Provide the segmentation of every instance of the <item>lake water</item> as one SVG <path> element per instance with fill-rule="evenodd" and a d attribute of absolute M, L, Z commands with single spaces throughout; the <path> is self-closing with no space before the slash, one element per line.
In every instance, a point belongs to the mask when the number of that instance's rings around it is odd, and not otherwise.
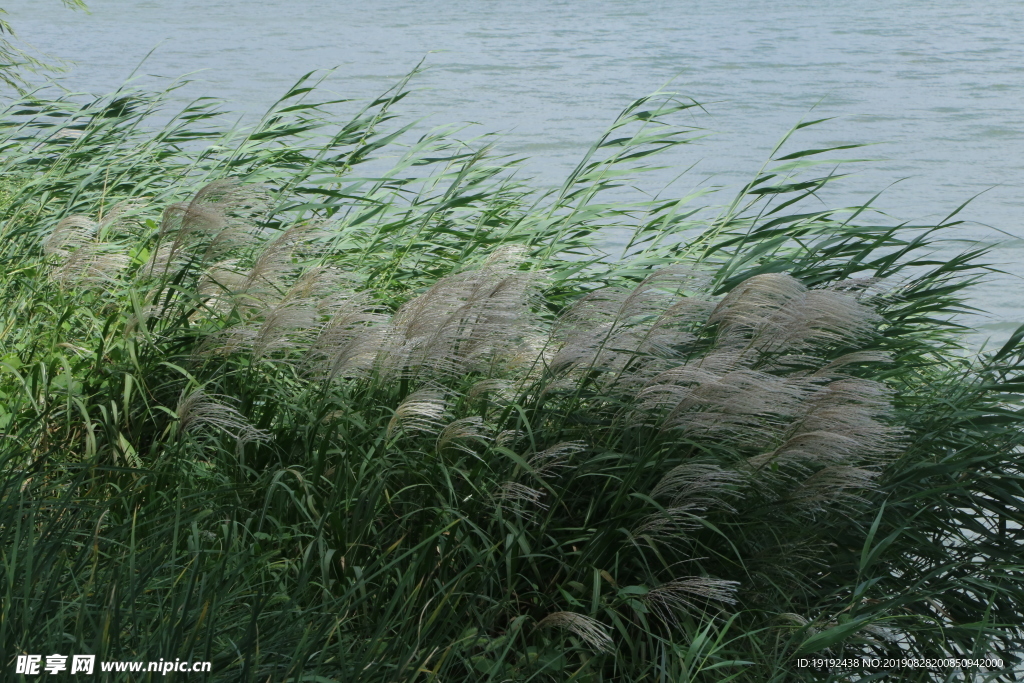
<path fill-rule="evenodd" d="M 845 4 L 807 0 L 713 2 L 709 0 L 595 0 L 568 2 L 545 0 L 392 0 L 376 3 L 335 0 L 90 0 L 91 15 L 63 9 L 57 0 L 9 0 L 3 4 L 20 36 L 44 52 L 78 63 L 65 81 L 71 88 L 99 93 L 115 89 L 154 47 L 140 72 L 150 84 L 204 69 L 180 96 L 213 95 L 229 100 L 233 109 L 251 116 L 268 106 L 307 70 L 339 67 L 326 87 L 344 97 L 368 98 L 387 89 L 425 57 L 429 70 L 415 81 L 416 92 L 400 106 L 408 117 L 428 117 L 422 125 L 475 121 L 477 133 L 503 131 L 498 149 L 532 157 L 526 168 L 542 184 L 557 184 L 625 103 L 664 86 L 704 103 L 707 111 L 693 122 L 719 133 L 698 145 L 681 149 L 670 160 L 680 168 L 700 162 L 677 186 L 682 193 L 713 175 L 715 184 L 738 186 L 757 170 L 777 140 L 802 117 L 839 117 L 795 140 L 798 147 L 875 141 L 868 154 L 882 160 L 861 165 L 859 173 L 825 197 L 831 205 L 859 202 L 888 187 L 878 204 L 895 218 L 915 223 L 940 219 L 973 195 L 985 191 L 961 216 L 973 221 L 956 236 L 1001 243 L 993 258 L 1011 273 L 976 288 L 976 303 L 991 314 L 973 323 L 985 337 L 1003 338 L 1024 319 L 1024 7 L 1024 1 L 996 0 L 980 5 L 933 0 L 868 0 Z"/>

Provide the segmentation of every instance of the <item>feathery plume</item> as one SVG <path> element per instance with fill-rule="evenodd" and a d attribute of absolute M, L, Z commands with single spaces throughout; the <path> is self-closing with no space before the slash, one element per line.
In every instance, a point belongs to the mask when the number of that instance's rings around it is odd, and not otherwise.
<path fill-rule="evenodd" d="M 685 325 L 699 319 L 707 307 L 706 302 L 696 296 L 680 298 L 681 290 L 699 287 L 700 281 L 692 272 L 673 268 L 664 268 L 655 272 L 634 288 L 607 287 L 584 296 L 565 313 L 552 333 L 559 347 L 548 363 L 554 373 L 566 373 L 577 369 L 588 372 L 599 370 L 616 381 L 628 365 L 640 363 L 647 375 L 660 366 L 653 359 L 675 357 L 676 347 L 692 339 L 693 335 L 685 330 Z M 634 381 L 642 369 L 634 366 L 627 378 Z"/>
<path fill-rule="evenodd" d="M 739 473 L 723 469 L 717 465 L 701 463 L 686 463 L 671 469 L 651 490 L 651 498 L 668 499 L 669 507 L 647 516 L 631 531 L 634 537 L 645 536 L 651 540 L 676 541 L 688 531 L 700 526 L 700 514 L 715 508 L 722 508 L 733 511 L 732 507 L 726 499 L 740 496 L 735 486 L 744 479 Z"/>
<path fill-rule="evenodd" d="M 368 293 L 332 297 L 327 305 L 329 320 L 320 326 L 307 352 L 305 362 L 307 369 L 312 375 L 331 380 L 341 377 L 352 377 L 361 375 L 371 369 L 380 350 L 386 342 L 388 317 L 373 303 Z"/>
<path fill-rule="evenodd" d="M 91 242 L 96 238 L 97 224 L 89 218 L 75 215 L 67 217 L 58 222 L 53 231 L 41 242 L 45 256 L 57 257 L 62 260 L 67 259 L 75 250 Z"/>
<path fill-rule="evenodd" d="M 506 447 L 513 447 L 518 442 L 526 437 L 526 433 L 524 431 L 517 429 L 508 429 L 502 431 L 496 436 L 495 441 L 496 445 Z"/>
<path fill-rule="evenodd" d="M 586 444 L 580 441 L 571 441 L 569 442 L 562 442 L 544 450 L 536 453 L 527 461 L 534 475 L 543 478 L 550 476 L 558 470 L 569 467 L 568 461 L 575 455 L 586 450 Z"/>
<path fill-rule="evenodd" d="M 387 375 L 412 376 L 425 372 L 445 376 L 457 375 L 473 369 L 485 370 L 489 366 L 508 362 L 527 341 L 532 323 L 528 304 L 536 281 L 536 274 L 520 271 L 516 261 L 503 261 L 504 255 L 498 255 L 476 270 L 447 276 L 436 283 L 424 293 L 402 306 L 392 320 L 389 342 L 380 355 L 380 368 Z"/>
<path fill-rule="evenodd" d="M 514 509 L 521 512 L 524 504 L 528 504 L 543 510 L 548 509 L 548 505 L 543 502 L 544 492 L 514 481 L 509 481 L 501 484 L 491 497 L 500 506 L 507 504 Z"/>
<path fill-rule="evenodd" d="M 247 324 L 240 324 L 227 328 L 222 332 L 212 336 L 211 340 L 220 340 L 218 351 L 227 353 L 248 349 L 256 359 L 265 358 L 276 352 L 297 347 L 302 344 L 301 333 L 313 327 L 318 322 L 314 302 L 296 300 L 278 303 L 261 312 L 259 317 Z"/>
<path fill-rule="evenodd" d="M 117 280 L 119 275 L 126 269 L 131 259 L 115 245 L 99 243 L 90 243 L 79 248 L 53 270 L 51 276 L 56 282 L 65 287 L 80 284 L 99 285 L 108 284 Z"/>
<path fill-rule="evenodd" d="M 679 366 L 652 378 L 649 385 L 639 392 L 637 405 L 641 415 L 661 416 L 660 424 L 663 430 L 678 430 L 693 435 L 728 439 L 737 444 L 761 447 L 772 442 L 791 417 L 799 414 L 802 400 L 808 394 L 808 387 L 799 382 L 745 368 L 716 372 L 698 361 Z"/>
<path fill-rule="evenodd" d="M 164 209 L 157 235 L 159 243 L 140 273 L 143 277 L 162 277 L 179 269 L 191 261 L 206 262 L 220 258 L 233 249 L 253 244 L 260 238 L 260 230 L 249 222 L 266 208 L 266 197 L 259 186 L 243 186 L 233 179 L 224 179 L 211 182 L 197 191 L 189 201 L 172 204 Z"/>
<path fill-rule="evenodd" d="M 725 498 L 740 495 L 735 486 L 743 481 L 743 477 L 737 472 L 723 469 L 716 464 L 694 463 L 687 463 L 673 468 L 663 477 L 651 492 L 651 498 L 667 498 L 672 506 L 686 505 L 699 510 L 705 510 L 717 507 L 732 509 Z"/>
<path fill-rule="evenodd" d="M 175 411 L 178 421 L 179 434 L 184 434 L 193 432 L 205 426 L 216 430 L 233 437 L 241 444 L 270 440 L 269 434 L 252 426 L 240 412 L 220 400 L 226 397 L 206 394 L 202 389 L 197 389 L 188 394 L 182 393 Z"/>
<path fill-rule="evenodd" d="M 471 386 L 467 393 L 468 398 L 475 399 L 487 394 L 505 399 L 509 389 L 512 387 L 512 382 L 505 379 L 490 378 L 485 380 L 478 381 Z"/>
<path fill-rule="evenodd" d="M 749 458 L 747 464 L 756 469 L 773 462 L 781 464 L 831 465 L 848 463 L 853 460 L 871 460 L 892 449 L 897 432 L 879 420 L 889 409 L 888 393 L 883 385 L 872 381 L 849 378 L 832 382 L 816 391 L 805 403 L 803 414 L 783 443 L 773 451 Z"/>
<path fill-rule="evenodd" d="M 670 543 L 680 540 L 688 532 L 702 527 L 701 520 L 701 514 L 704 510 L 695 504 L 685 503 L 660 510 L 641 519 L 637 525 L 631 530 L 630 535 L 634 537 L 646 537 L 653 540 L 666 541 Z"/>
<path fill-rule="evenodd" d="M 878 472 L 859 467 L 840 465 L 835 465 L 823 468 L 809 477 L 789 496 L 789 500 L 809 509 L 818 509 L 826 505 L 832 505 L 864 502 L 863 498 L 854 492 L 873 489 Z"/>
<path fill-rule="evenodd" d="M 208 267 L 199 280 L 198 292 L 205 305 L 206 310 L 211 311 L 218 315 L 225 315 L 238 306 L 252 305 L 244 297 L 247 279 L 237 259 L 231 259 L 214 263 Z M 169 253 L 168 249 L 159 257 L 160 267 L 166 265 L 163 260 Z M 152 261 L 155 267 L 158 261 Z M 196 316 L 201 316 L 204 312 L 200 312 Z"/>
<path fill-rule="evenodd" d="M 313 226 L 305 225 L 292 226 L 264 245 L 248 272 L 243 289 L 247 296 L 260 301 L 267 301 L 284 296 L 287 287 L 285 283 L 288 275 L 295 274 L 299 266 L 293 262 L 293 253 L 304 242 L 315 237 L 319 234 Z M 298 281 L 301 287 L 315 289 L 314 282 L 326 272 L 322 269 L 314 269 L 307 274 L 307 279 Z"/>
<path fill-rule="evenodd" d="M 591 648 L 598 652 L 611 652 L 615 648 L 612 639 L 606 627 L 598 621 L 588 616 L 572 612 L 562 611 L 549 614 L 538 622 L 535 628 L 539 629 L 546 628 L 558 628 L 566 630 L 579 638 Z"/>
<path fill-rule="evenodd" d="M 709 317 L 708 322 L 719 326 L 719 345 L 724 346 L 753 346 L 763 352 L 775 353 L 810 347 L 824 343 L 853 341 L 870 332 L 880 318 L 874 311 L 860 302 L 855 295 L 828 289 L 807 290 L 802 283 L 787 274 L 773 273 L 754 276 L 736 286 L 718 305 Z"/>
<path fill-rule="evenodd" d="M 176 245 L 181 246 L 197 238 L 206 238 L 210 240 L 209 247 L 218 253 L 235 246 L 249 242 L 251 229 L 246 220 L 265 209 L 266 197 L 258 186 L 243 186 L 235 179 L 222 179 L 211 182 L 199 189 L 189 201 L 173 204 L 164 209 L 158 234 L 162 237 L 173 234 Z"/>
<path fill-rule="evenodd" d="M 486 432 L 486 428 L 482 418 L 478 416 L 473 416 L 455 420 L 447 425 L 441 432 L 437 439 L 436 448 L 439 453 L 451 446 L 470 453 L 476 453 L 466 443 L 475 441 L 479 443 L 486 444 L 490 439 Z"/>
<path fill-rule="evenodd" d="M 678 614 L 696 612 L 713 602 L 735 604 L 736 600 L 735 594 L 738 587 L 738 582 L 704 577 L 685 577 L 670 581 L 649 591 L 643 598 L 646 605 L 667 623 L 678 624 Z"/>
<path fill-rule="evenodd" d="M 115 280 L 131 261 L 120 245 L 99 241 L 100 224 L 84 216 L 70 216 L 59 221 L 52 232 L 42 243 L 44 253 L 52 262 L 50 278 L 62 287 L 68 287 L 78 284 L 106 284 Z M 113 218 L 101 224 L 105 226 L 113 222 L 125 209 L 115 209 Z"/>
<path fill-rule="evenodd" d="M 446 412 L 447 407 L 445 390 L 435 387 L 426 387 L 409 394 L 397 407 L 387 427 L 387 436 L 391 436 L 400 428 L 407 432 L 433 432 L 440 431 L 443 427 L 442 420 Z"/>

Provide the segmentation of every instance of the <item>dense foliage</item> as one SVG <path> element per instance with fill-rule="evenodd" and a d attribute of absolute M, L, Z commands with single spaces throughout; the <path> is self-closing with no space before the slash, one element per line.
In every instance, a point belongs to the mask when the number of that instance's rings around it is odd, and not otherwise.
<path fill-rule="evenodd" d="M 129 90 L 92 102 L 32 97 L 11 106 L 0 119 L 3 177 L 0 300 L 0 645 L 7 668 L 23 652 L 89 652 L 108 660 L 213 660 L 213 681 L 700 681 L 869 680 L 872 673 L 797 669 L 800 656 L 1001 657 L 1006 669 L 958 672 L 965 680 L 1011 680 L 1022 638 L 1020 420 L 1021 336 L 979 359 L 962 352 L 955 322 L 982 251 L 937 260 L 933 241 L 958 223 L 893 227 L 865 207 L 825 210 L 811 200 L 836 175 L 832 150 L 775 151 L 770 162 L 723 208 L 694 196 L 615 201 L 655 153 L 680 149 L 701 133 L 675 122 L 693 103 L 662 94 L 630 104 L 557 192 L 537 192 L 513 177 L 516 163 L 440 128 L 417 138 L 391 118 L 405 83 L 338 126 L 305 78 L 251 131 L 222 130 L 214 103 L 201 99 L 155 130 L 161 97 Z M 946 680 L 950 670 L 903 670 L 901 680 Z M 627 235 L 621 258 L 601 252 L 608 235 Z"/>

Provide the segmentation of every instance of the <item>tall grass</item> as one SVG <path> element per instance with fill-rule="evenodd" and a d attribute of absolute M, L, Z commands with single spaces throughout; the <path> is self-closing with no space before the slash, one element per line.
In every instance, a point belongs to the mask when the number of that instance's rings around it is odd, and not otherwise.
<path fill-rule="evenodd" d="M 84 105 L 74 98 L 27 97 L 0 119 L 4 177 L 0 359 L 2 648 L 8 668 L 18 653 L 94 653 L 102 660 L 210 660 L 215 681 L 697 681 L 868 680 L 877 673 L 798 669 L 798 656 L 1001 657 L 1003 670 L 902 669 L 901 680 L 1013 680 L 1022 638 L 1020 416 L 1021 335 L 980 359 L 963 353 L 955 314 L 964 309 L 964 291 L 984 270 L 981 249 L 940 261 L 931 254 L 956 217 L 933 226 L 886 225 L 865 206 L 824 211 L 811 202 L 837 175 L 831 149 L 789 151 L 791 131 L 764 168 L 721 209 L 702 196 L 605 201 L 658 154 L 689 143 L 702 133 L 676 122 L 695 103 L 660 94 L 630 104 L 556 192 L 538 192 L 514 176 L 515 162 L 436 129 L 416 138 L 392 116 L 405 82 L 341 124 L 333 122 L 306 76 L 248 133 L 222 127 L 215 103 L 200 99 L 154 131 L 163 96 L 127 90 Z M 605 234 L 630 234 L 621 260 L 602 253 Z"/>

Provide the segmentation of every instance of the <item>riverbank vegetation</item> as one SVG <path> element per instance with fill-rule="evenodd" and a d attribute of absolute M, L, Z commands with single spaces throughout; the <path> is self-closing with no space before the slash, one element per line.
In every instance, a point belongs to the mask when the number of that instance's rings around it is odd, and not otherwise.
<path fill-rule="evenodd" d="M 513 174 L 517 163 L 447 128 L 416 135 L 395 116 L 405 82 L 339 125 L 307 77 L 248 132 L 223 127 L 214 102 L 200 99 L 158 128 L 163 96 L 127 90 L 99 99 L 26 97 L 0 117 L 3 177 L 0 300 L 0 642 L 9 668 L 18 653 L 93 653 L 99 660 L 212 660 L 214 681 L 714 681 L 869 680 L 869 674 L 797 668 L 800 657 L 1001 658 L 1006 666 L 962 671 L 965 680 L 1011 680 L 1022 640 L 1020 335 L 980 358 L 963 351 L 957 322 L 970 283 L 984 273 L 982 249 L 939 260 L 934 244 L 956 229 L 957 216 L 933 226 L 890 225 L 867 207 L 824 209 L 814 193 L 840 179 L 834 149 L 798 149 L 801 123 L 732 200 L 709 193 L 623 200 L 631 178 L 668 153 L 675 160 L 701 132 L 682 124 L 696 103 L 662 94 L 630 104 L 556 192 L 538 191 Z M 950 670 L 906 669 L 900 680 L 946 680 Z M 613 257 L 602 250 L 609 234 L 626 236 Z"/>

